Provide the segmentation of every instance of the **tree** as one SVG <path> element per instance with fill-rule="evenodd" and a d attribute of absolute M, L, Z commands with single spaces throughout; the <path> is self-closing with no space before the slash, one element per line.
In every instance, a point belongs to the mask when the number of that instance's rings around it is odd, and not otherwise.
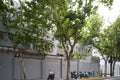
<path fill-rule="evenodd" d="M 108 60 L 112 54 L 112 53 L 114 46 L 114 42 L 111 38 L 111 37 L 107 31 L 105 31 L 103 35 L 102 33 L 99 37 L 99 41 L 95 42 L 97 41 L 95 41 L 94 45 L 99 51 L 101 55 L 105 62 L 105 68 L 104 72 L 105 72 L 104 76 L 106 77 L 107 71 L 107 64 Z M 110 61 L 110 63 L 111 63 L 111 62 Z"/>
<path fill-rule="evenodd" d="M 101 36 L 101 37 L 100 41 L 96 47 L 97 47 L 99 51 L 105 62 L 105 68 L 104 72 L 105 72 L 104 76 L 106 77 L 107 69 L 107 63 L 109 58 L 112 54 L 112 51 L 114 47 L 114 43 L 112 39 L 111 41 L 111 37 L 107 36 L 108 33 L 104 33 L 104 36 Z"/>
<path fill-rule="evenodd" d="M 57 14 L 58 12 L 57 16 L 55 13 L 53 16 L 53 20 L 54 18 L 53 22 L 56 28 L 55 32 L 54 30 L 54 35 L 55 39 L 57 39 L 59 41 L 63 48 L 64 49 L 67 63 L 67 69 L 66 80 L 69 80 L 70 78 L 70 61 L 72 57 L 74 47 L 77 42 L 78 44 L 78 42 L 81 37 L 80 35 L 81 29 L 85 24 L 85 19 L 90 16 L 90 15 L 96 7 L 92 6 L 92 2 L 94 1 L 82 1 L 82 0 L 77 2 L 77 0 L 74 2 L 67 2 L 63 1 L 62 4 L 62 5 L 59 6 L 60 9 L 56 9 L 57 8 L 57 6 L 56 8 L 57 4 L 55 7 Z M 74 6 L 74 4 L 78 4 L 77 8 L 76 9 L 76 10 L 71 9 L 72 6 Z M 66 4 L 70 4 L 68 5 L 66 7 Z M 85 2 L 85 6 L 84 4 Z M 64 6 L 63 4 L 64 3 Z M 60 7 L 61 6 L 63 7 Z"/>
<path fill-rule="evenodd" d="M 13 42 L 15 48 L 18 48 L 18 52 L 21 60 L 21 67 L 23 72 L 24 80 L 27 80 L 26 71 L 25 73 L 24 58 L 24 50 L 22 49 L 26 49 L 26 45 L 29 45 L 30 43 L 34 44 L 34 49 L 36 52 L 37 53 L 44 53 L 42 54 L 49 52 L 52 46 L 53 46 L 52 41 L 49 37 L 49 29 L 51 29 L 47 26 L 46 25 L 47 22 L 45 18 L 46 17 L 44 13 L 45 12 L 41 13 L 42 10 L 43 12 L 43 8 L 39 8 L 34 1 L 28 2 L 24 2 L 20 1 L 20 6 L 15 7 L 14 9 L 15 9 L 13 17 L 9 18 L 11 19 L 11 23 L 10 24 L 12 30 L 13 28 L 14 32 L 14 33 L 10 35 L 10 37 Z M 37 10 L 38 8 L 39 10 L 39 11 Z"/>
<path fill-rule="evenodd" d="M 114 44 L 115 44 L 113 39 L 111 39 L 112 37 L 113 36 L 109 34 L 112 32 L 108 29 L 106 29 L 102 30 L 103 23 L 103 19 L 98 15 L 95 16 L 94 14 L 89 20 L 89 17 L 86 25 L 87 26 L 83 28 L 87 29 L 83 32 L 83 40 L 80 42 L 83 42 L 83 44 L 90 45 L 94 47 L 92 48 L 96 48 L 103 58 L 105 62 L 105 68 L 104 72 L 105 72 L 104 76 L 106 76 L 107 68 L 107 62 L 109 58 L 112 54 L 113 48 L 114 48 Z"/>
<path fill-rule="evenodd" d="M 90 28 L 88 31 L 89 35 L 90 34 L 89 36 L 86 31 L 85 35 L 87 35 L 83 37 L 85 43 L 91 45 L 92 45 L 96 48 L 98 49 L 98 50 L 102 56 L 105 62 L 105 69 L 104 73 L 105 72 L 104 76 L 106 76 L 107 68 L 107 62 L 109 61 L 111 65 L 110 68 L 111 66 L 110 72 L 112 77 L 114 74 L 114 70 L 116 61 L 118 60 L 120 56 L 119 53 L 119 37 L 120 39 L 119 34 L 120 34 L 119 31 L 119 16 L 116 21 L 112 24 L 109 26 L 107 27 L 109 28 L 102 30 L 104 31 L 100 31 L 100 27 L 94 29 L 91 27 Z M 91 24 L 91 26 L 94 26 L 96 25 Z M 100 20 L 97 20 L 97 17 L 96 20 L 98 21 Z M 99 26 L 99 25 L 97 22 L 98 26 Z M 95 20 L 91 20 L 94 21 L 95 21 Z M 90 32 L 92 33 L 89 33 Z"/>
<path fill-rule="evenodd" d="M 112 53 L 112 59 L 113 63 L 112 68 L 112 74 L 114 77 L 114 71 L 116 62 L 119 61 L 120 55 L 120 49 L 119 51 L 120 45 L 120 36 L 119 38 L 120 32 L 120 28 L 119 23 L 120 25 L 119 20 L 120 22 L 120 17 L 118 17 L 114 23 L 110 25 L 109 29 L 112 40 L 114 40 L 114 47 Z"/>

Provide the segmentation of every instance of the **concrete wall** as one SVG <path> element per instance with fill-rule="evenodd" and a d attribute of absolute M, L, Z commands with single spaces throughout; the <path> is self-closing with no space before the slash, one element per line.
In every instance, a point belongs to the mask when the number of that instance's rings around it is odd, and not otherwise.
<path fill-rule="evenodd" d="M 41 78 L 41 61 L 38 59 L 24 59 L 25 69 L 24 67 L 26 74 L 28 80 L 40 80 Z M 15 58 L 14 61 L 14 79 L 16 80 L 20 80 L 22 78 L 23 80 L 23 73 L 22 75 L 23 71 L 23 70 L 21 66 L 21 62 L 20 58 Z"/>
<path fill-rule="evenodd" d="M 12 76 L 13 78 L 13 55 L 7 54 L 0 54 L 0 80 L 13 80 Z M 3 53 L 5 53 L 4 51 Z"/>
<path fill-rule="evenodd" d="M 55 80 L 65 79 L 66 75 L 66 61 L 64 59 L 60 59 L 46 58 L 45 60 L 39 59 L 35 59 L 25 58 L 24 61 L 25 67 L 25 71 L 27 75 L 27 80 L 46 80 L 48 76 L 49 72 L 49 70 L 50 70 L 54 71 L 56 76 L 55 77 L 56 79 Z M 21 66 L 21 59 L 18 57 L 14 57 L 14 55 L 12 54 L 2 54 L 4 53 L 3 51 L 1 55 L 0 53 L 0 80 L 23 80 L 23 74 Z M 79 66 L 79 70 L 83 72 L 86 71 L 90 71 L 90 72 L 94 71 L 98 71 L 98 65 L 99 67 L 98 63 L 94 63 L 90 62 L 80 61 Z M 71 63 L 71 71 L 77 71 L 77 61 L 75 60 L 74 59 Z"/>
<path fill-rule="evenodd" d="M 47 80 L 46 78 L 48 77 L 49 71 L 50 70 L 54 71 L 57 79 L 61 78 L 60 77 L 60 60 L 54 59 L 45 59 L 43 62 L 43 78 L 45 78 Z"/>

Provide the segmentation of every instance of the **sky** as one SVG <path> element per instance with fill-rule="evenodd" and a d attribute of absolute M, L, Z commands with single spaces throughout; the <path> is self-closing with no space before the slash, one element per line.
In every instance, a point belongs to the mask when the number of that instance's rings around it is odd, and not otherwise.
<path fill-rule="evenodd" d="M 112 8 L 113 9 L 109 10 L 110 9 L 102 5 L 99 6 L 98 11 L 99 14 L 104 17 L 105 21 L 105 25 L 110 25 L 110 23 L 114 22 L 120 13 L 120 0 L 114 0 L 112 7 Z"/>

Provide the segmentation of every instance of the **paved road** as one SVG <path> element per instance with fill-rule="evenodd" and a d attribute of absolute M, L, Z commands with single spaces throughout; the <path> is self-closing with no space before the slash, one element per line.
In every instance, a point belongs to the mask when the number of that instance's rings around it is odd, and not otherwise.
<path fill-rule="evenodd" d="M 115 78 L 105 79 L 103 80 L 120 80 L 120 77 Z"/>

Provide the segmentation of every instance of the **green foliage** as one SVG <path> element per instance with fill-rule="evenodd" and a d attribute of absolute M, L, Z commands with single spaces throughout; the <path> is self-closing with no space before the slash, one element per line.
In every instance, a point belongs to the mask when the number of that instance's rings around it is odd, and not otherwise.
<path fill-rule="evenodd" d="M 108 6 L 110 8 L 112 5 L 114 0 L 98 0 L 101 2 L 106 6 Z"/>
<path fill-rule="evenodd" d="M 120 33 L 120 24 L 119 20 L 120 22 L 120 17 L 118 17 L 114 23 L 110 25 L 112 26 L 109 27 L 109 31 L 112 33 L 109 35 L 113 36 L 111 37 L 114 43 L 114 49 L 113 47 L 114 51 L 113 49 L 113 55 L 117 58 L 119 58 L 120 56 L 120 35 L 119 37 Z"/>
<path fill-rule="evenodd" d="M 79 52 L 75 52 L 74 51 L 73 56 L 79 59 L 82 59 L 83 58 L 83 54 L 77 53 Z"/>
<path fill-rule="evenodd" d="M 14 13 L 15 10 L 13 6 L 12 1 L 10 1 L 0 0 L 0 22 L 2 25 L 0 26 L 4 28 L 6 32 L 9 32 L 10 28 L 11 18 L 13 17 Z"/>
<path fill-rule="evenodd" d="M 81 0 L 79 1 L 75 0 L 77 1 L 71 2 L 73 1 L 69 2 L 66 1 L 65 4 L 62 5 L 71 4 L 71 5 L 74 4 L 78 4 L 77 8 L 75 10 L 71 9 L 71 6 L 69 10 L 69 6 L 69 5 L 64 7 L 64 8 L 57 10 L 55 11 L 57 12 L 61 12 L 57 14 L 59 15 L 57 15 L 53 13 L 54 16 L 51 17 L 55 17 L 54 19 L 56 20 L 52 21 L 54 22 L 53 25 L 54 23 L 57 28 L 57 30 L 55 30 L 55 38 L 59 40 L 60 42 L 65 43 L 68 41 L 70 44 L 68 45 L 70 45 L 75 42 L 75 43 L 78 42 L 78 38 L 79 40 L 81 35 L 78 33 L 82 30 L 81 29 L 85 24 L 85 18 L 89 17 L 90 15 L 91 14 L 92 14 L 94 7 L 95 7 L 97 6 L 93 6 L 92 3 L 93 1 L 91 0 L 86 2 Z M 56 16 L 57 16 L 58 19 L 56 19 Z M 59 18 L 61 20 L 58 20 Z M 62 12 L 63 14 L 60 13 Z M 85 6 L 84 4 L 85 2 Z M 67 8 L 68 10 L 66 10 Z"/>
<path fill-rule="evenodd" d="M 86 57 L 91 55 L 91 52 L 83 53 L 74 52 L 73 55 L 75 58 L 82 59 L 86 58 Z"/>
<path fill-rule="evenodd" d="M 98 36 L 99 36 L 101 32 L 100 32 L 103 25 L 103 18 L 98 15 L 99 14 L 93 14 L 95 15 L 91 15 L 89 19 L 88 17 L 86 20 L 86 24 L 84 28 L 83 26 L 81 33 L 82 37 L 82 39 L 78 41 L 83 44 L 89 45 L 93 44 L 94 40 L 96 40 L 97 39 L 98 41 Z"/>
<path fill-rule="evenodd" d="M 47 5 L 42 5 L 41 2 L 39 6 L 36 1 L 33 1 L 29 2 L 20 2 L 20 7 L 16 8 L 16 10 L 13 21 L 12 21 L 11 25 L 12 29 L 16 32 L 12 35 L 11 34 L 11 39 L 12 39 L 15 45 L 22 44 L 24 47 L 27 44 L 33 43 L 34 45 L 35 50 L 37 50 L 37 51 L 42 53 L 47 52 L 51 49 L 53 45 L 52 46 L 52 42 L 49 36 L 49 32 L 50 28 L 47 24 L 49 24 L 48 20 L 46 19 L 47 15 L 45 11 L 45 6 Z M 44 1 L 43 2 L 44 4 Z M 40 6 L 41 5 L 43 6 Z"/>
<path fill-rule="evenodd" d="M 103 18 L 98 15 L 91 15 L 91 17 L 86 20 L 86 24 L 84 28 L 83 29 L 82 35 L 83 33 L 82 38 L 82 40 L 80 40 L 80 44 L 82 41 L 82 44 L 91 45 L 95 48 L 97 48 L 101 55 L 104 56 L 110 56 L 111 55 L 115 44 L 115 40 L 112 39 L 113 35 L 111 30 L 108 29 L 102 30 L 103 22 Z"/>
<path fill-rule="evenodd" d="M 96 62 L 100 62 L 100 61 L 99 57 L 93 56 L 92 57 L 92 61 Z"/>
<path fill-rule="evenodd" d="M 110 56 L 109 55 L 111 54 L 112 50 L 114 47 L 114 43 L 111 42 L 113 42 L 110 37 L 109 39 L 107 36 L 102 36 L 98 44 L 99 48 L 99 52 L 100 50 L 101 54 Z"/>

